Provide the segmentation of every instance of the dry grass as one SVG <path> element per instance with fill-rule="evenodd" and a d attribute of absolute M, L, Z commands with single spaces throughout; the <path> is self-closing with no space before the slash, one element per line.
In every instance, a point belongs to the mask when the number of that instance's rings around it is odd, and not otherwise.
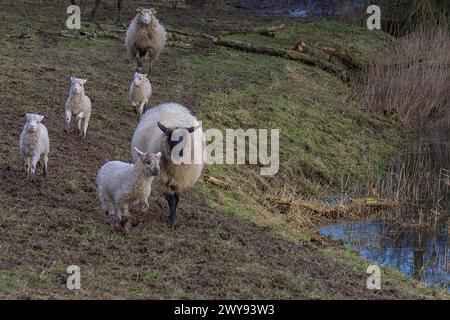
<path fill-rule="evenodd" d="M 383 56 L 379 56 L 368 65 L 359 82 L 358 88 L 364 107 L 375 113 L 383 115 L 396 115 L 408 128 L 424 132 L 436 127 L 447 126 L 450 122 L 450 111 L 448 107 L 450 102 L 450 59 L 450 34 L 444 29 L 438 28 L 436 29 L 423 29 L 396 40 L 395 40 L 389 53 Z"/>

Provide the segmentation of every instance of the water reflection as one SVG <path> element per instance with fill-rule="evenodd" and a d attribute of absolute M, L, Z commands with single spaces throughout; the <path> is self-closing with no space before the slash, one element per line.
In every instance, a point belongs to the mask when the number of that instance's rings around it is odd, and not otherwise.
<path fill-rule="evenodd" d="M 353 223 L 342 223 L 320 228 L 321 234 L 330 235 L 336 240 L 343 240 L 346 245 L 358 251 L 360 255 L 379 264 L 389 265 L 397 268 L 407 275 L 412 276 L 426 284 L 435 284 L 445 287 L 450 293 L 449 254 L 449 216 L 437 219 L 433 226 L 419 228 L 418 225 L 401 223 L 386 219 Z"/>

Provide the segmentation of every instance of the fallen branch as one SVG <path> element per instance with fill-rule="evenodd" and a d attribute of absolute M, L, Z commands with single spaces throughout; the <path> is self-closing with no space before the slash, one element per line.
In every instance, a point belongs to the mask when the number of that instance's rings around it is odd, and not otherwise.
<path fill-rule="evenodd" d="M 211 176 L 206 176 L 205 174 L 204 178 L 205 182 L 209 183 L 210 184 L 221 186 L 224 186 L 229 187 L 230 185 L 230 184 L 224 181 L 218 179 Z"/>
<path fill-rule="evenodd" d="M 222 36 L 227 36 L 235 34 L 244 34 L 253 33 L 262 35 L 270 37 L 275 37 L 275 32 L 282 30 L 286 28 L 286 23 L 285 25 L 284 23 L 279 25 L 270 27 L 263 27 L 253 28 L 249 27 L 239 28 L 227 30 L 222 32 Z"/>
<path fill-rule="evenodd" d="M 370 208 L 378 210 L 385 209 L 391 207 L 397 206 L 398 204 L 394 202 L 387 200 L 382 200 L 371 198 L 362 198 L 358 199 L 355 199 L 348 204 L 338 204 L 331 206 L 327 206 L 321 203 L 317 202 L 308 201 L 297 199 L 274 199 L 270 201 L 276 205 L 283 205 L 301 207 L 319 214 L 331 217 L 346 215 L 350 214 L 361 208 Z"/>
<path fill-rule="evenodd" d="M 186 43 L 179 41 L 168 41 L 167 44 L 170 47 L 175 47 L 188 50 L 193 48 L 193 45 L 191 44 Z"/>
<path fill-rule="evenodd" d="M 103 33 L 102 37 L 103 36 L 107 38 L 110 38 L 119 40 L 123 39 L 121 37 L 113 33 L 106 31 L 100 23 L 96 21 L 96 25 L 100 28 Z"/>
<path fill-rule="evenodd" d="M 296 61 L 312 66 L 316 66 L 325 71 L 329 73 L 333 74 L 337 76 L 342 80 L 346 82 L 349 80 L 346 71 L 319 57 L 314 57 L 298 51 L 294 50 L 289 50 L 279 49 L 268 47 L 259 46 L 252 44 L 245 43 L 241 41 L 220 38 L 216 38 L 212 41 L 217 44 L 223 46 L 228 47 L 247 52 L 263 54 L 279 57 Z"/>
<path fill-rule="evenodd" d="M 350 53 L 345 48 L 335 47 L 321 46 L 317 44 L 313 46 L 308 45 L 304 42 L 300 41 L 288 50 L 293 50 L 315 56 L 319 56 L 322 59 L 331 62 L 333 61 L 332 57 L 336 58 L 344 65 L 352 69 L 361 69 L 361 65 L 356 61 L 355 61 Z"/>

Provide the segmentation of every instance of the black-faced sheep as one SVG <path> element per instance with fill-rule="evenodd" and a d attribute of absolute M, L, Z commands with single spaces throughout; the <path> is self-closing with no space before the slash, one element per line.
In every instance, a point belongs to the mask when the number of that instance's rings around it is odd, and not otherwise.
<path fill-rule="evenodd" d="M 194 186 L 201 175 L 203 166 L 203 133 L 198 121 L 186 108 L 178 104 L 172 103 L 160 105 L 147 111 L 142 118 L 132 138 L 132 156 L 134 161 L 138 161 L 138 155 L 135 150 L 135 148 L 149 152 L 161 152 L 161 171 L 157 185 L 164 194 L 170 209 L 169 226 L 174 229 L 176 222 L 176 212 L 181 193 L 186 190 Z"/>

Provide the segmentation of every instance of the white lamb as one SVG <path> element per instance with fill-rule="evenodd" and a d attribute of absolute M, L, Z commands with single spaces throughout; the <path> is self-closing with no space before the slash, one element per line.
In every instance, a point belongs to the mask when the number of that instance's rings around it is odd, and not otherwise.
<path fill-rule="evenodd" d="M 66 125 L 65 129 L 66 133 L 70 130 L 70 125 L 72 117 L 74 115 L 76 123 L 75 124 L 80 136 L 82 136 L 85 140 L 91 114 L 91 102 L 88 96 L 85 94 L 84 85 L 88 79 L 82 79 L 71 77 L 71 86 L 70 93 L 65 105 L 65 115 Z"/>
<path fill-rule="evenodd" d="M 135 64 L 137 71 L 144 66 L 144 62 L 150 61 L 150 68 L 156 60 L 157 61 L 161 52 L 165 46 L 167 41 L 167 37 L 165 29 L 159 22 L 155 16 L 156 14 L 156 9 L 151 9 L 137 8 L 137 14 L 130 24 L 126 32 L 125 43 L 129 55 Z"/>
<path fill-rule="evenodd" d="M 113 227 L 117 230 L 121 229 L 128 234 L 131 225 L 130 214 L 130 210 L 140 205 L 142 210 L 144 210 L 149 207 L 148 199 L 150 195 L 152 182 L 155 176 L 159 175 L 160 169 L 159 165 L 161 153 L 156 154 L 144 153 L 136 149 L 138 160 L 135 164 L 131 164 L 118 161 L 111 161 L 102 166 L 97 175 L 97 179 L 98 193 L 102 208 L 112 220 Z"/>
<path fill-rule="evenodd" d="M 197 181 L 201 175 L 203 166 L 203 133 L 196 118 L 192 115 L 188 109 L 178 104 L 172 103 L 160 105 L 147 111 L 142 118 L 132 138 L 132 156 L 134 161 L 138 160 L 138 155 L 135 150 L 135 148 L 149 152 L 161 152 L 161 172 L 158 181 L 167 201 L 170 209 L 169 226 L 174 229 L 176 222 L 176 211 L 179 200 L 180 193 L 192 187 Z"/>
<path fill-rule="evenodd" d="M 35 177 L 36 165 L 41 162 L 41 156 L 43 161 L 43 172 L 44 178 L 47 174 L 48 168 L 48 155 L 50 148 L 48 131 L 45 125 L 44 126 L 41 122 L 45 116 L 40 116 L 42 115 L 26 113 L 26 122 L 20 137 L 20 150 L 25 162 L 25 168 L 28 179 L 34 180 Z"/>
<path fill-rule="evenodd" d="M 137 72 L 134 74 L 134 78 L 130 85 L 129 94 L 129 98 L 131 105 L 138 116 L 141 117 L 145 107 L 147 107 L 150 98 L 152 94 L 152 87 L 150 82 L 148 78 L 147 79 L 147 74 L 142 74 Z"/>

